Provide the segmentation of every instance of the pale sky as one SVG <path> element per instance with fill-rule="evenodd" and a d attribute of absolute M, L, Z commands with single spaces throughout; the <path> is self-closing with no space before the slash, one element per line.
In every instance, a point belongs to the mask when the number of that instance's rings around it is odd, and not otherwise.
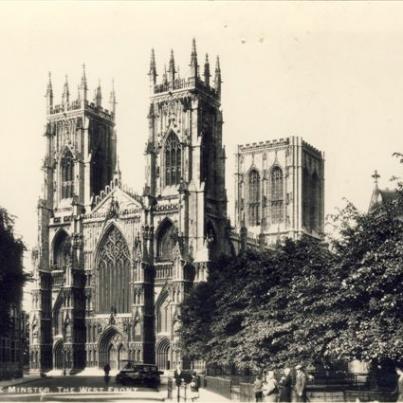
<path fill-rule="evenodd" d="M 52 72 L 55 101 L 59 104 L 65 73 L 69 78 L 71 98 L 75 97 L 82 63 L 86 63 L 90 94 L 100 78 L 106 105 L 113 78 L 117 94 L 117 118 L 118 150 L 124 182 L 140 192 L 144 183 L 144 145 L 147 137 L 148 71 L 151 48 L 155 48 L 159 76 L 172 48 L 182 76 L 186 75 L 189 62 L 192 37 L 196 38 L 200 66 L 207 51 L 212 62 L 219 53 L 223 78 L 222 106 L 224 115 L 223 139 L 227 153 L 227 189 L 230 200 L 229 213 L 233 217 L 233 175 L 234 155 L 237 144 L 291 136 L 301 136 L 326 154 L 325 213 L 331 213 L 347 198 L 363 210 L 367 209 L 373 186 L 372 174 L 375 168 L 381 173 L 380 186 L 394 186 L 388 181 L 391 176 L 400 174 L 401 166 L 392 156 L 393 151 L 403 151 L 403 3 L 399 2 L 158 2 L 94 2 L 0 2 L 0 105 L 1 115 L 0 204 L 18 217 L 16 229 L 27 245 L 29 254 L 36 241 L 37 224 L 36 207 L 42 184 L 41 161 L 44 155 L 45 95 L 48 71 Z M 30 270 L 30 261 L 26 258 L 26 268 Z"/>

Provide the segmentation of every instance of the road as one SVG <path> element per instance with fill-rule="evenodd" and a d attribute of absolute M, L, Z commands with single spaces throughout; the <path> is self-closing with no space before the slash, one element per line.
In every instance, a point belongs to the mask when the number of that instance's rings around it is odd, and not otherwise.
<path fill-rule="evenodd" d="M 107 402 L 109 403 L 123 401 L 162 401 L 166 396 L 166 385 L 162 385 L 159 390 L 143 387 L 124 387 L 115 383 L 113 376 L 107 386 L 102 376 L 56 376 L 39 379 L 13 386 L 6 387 L 2 387 L 0 394 L 0 401 L 43 402 Z"/>

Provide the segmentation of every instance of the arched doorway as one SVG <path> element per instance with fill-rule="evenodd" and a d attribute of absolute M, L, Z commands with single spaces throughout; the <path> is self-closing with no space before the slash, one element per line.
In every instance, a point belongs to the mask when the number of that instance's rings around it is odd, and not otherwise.
<path fill-rule="evenodd" d="M 113 369 L 119 369 L 123 366 L 123 361 L 128 359 L 127 352 L 127 344 L 122 335 L 116 328 L 112 327 L 108 328 L 101 337 L 99 343 L 99 367 L 103 368 L 108 362 L 112 370 Z"/>
<path fill-rule="evenodd" d="M 167 338 L 163 338 L 159 343 L 157 349 L 157 365 L 159 369 L 164 370 L 169 370 L 171 366 L 170 359 L 170 343 L 168 339 Z"/>
<path fill-rule="evenodd" d="M 54 368 L 57 369 L 63 369 L 64 367 L 64 355 L 63 342 L 64 341 L 60 340 L 55 344 L 54 349 Z"/>
<path fill-rule="evenodd" d="M 126 347 L 122 344 L 118 347 L 117 354 L 117 365 L 118 369 L 121 369 L 123 367 L 124 363 L 124 362 L 128 360 L 128 353 Z"/>

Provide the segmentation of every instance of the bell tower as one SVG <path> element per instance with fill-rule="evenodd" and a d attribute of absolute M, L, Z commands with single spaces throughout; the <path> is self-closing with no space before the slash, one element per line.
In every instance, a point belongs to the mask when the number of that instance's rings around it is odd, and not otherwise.
<path fill-rule="evenodd" d="M 116 162 L 115 103 L 115 95 L 113 89 L 110 98 L 111 105 L 110 110 L 104 108 L 102 101 L 102 91 L 100 82 L 95 90 L 93 102 L 89 100 L 86 74 L 84 65 L 76 100 L 71 100 L 68 80 L 66 75 L 60 104 L 54 105 L 53 91 L 50 76 L 46 94 L 47 102 L 47 124 L 45 134 L 47 147 L 45 161 L 45 187 L 44 191 L 48 206 L 56 215 L 67 213 L 71 214 L 73 202 L 82 208 L 90 208 L 93 198 L 111 182 Z"/>
<path fill-rule="evenodd" d="M 102 106 L 102 92 L 100 84 L 96 88 L 93 101 L 89 100 L 86 74 L 84 66 L 76 99 L 72 99 L 67 76 L 64 82 L 60 104 L 54 105 L 53 89 L 50 74 L 46 94 L 47 121 L 45 130 L 46 150 L 43 166 L 44 178 L 42 196 L 38 204 L 38 247 L 35 251 L 34 268 L 35 285 L 32 292 L 33 306 L 30 320 L 35 329 L 31 333 L 31 367 L 38 371 L 42 371 L 62 365 L 70 371 L 85 366 L 85 333 L 84 328 L 85 274 L 83 268 L 84 257 L 83 238 L 83 215 L 91 211 L 94 197 L 111 182 L 116 165 L 115 96 L 113 89 L 110 99 L 111 105 L 110 111 Z M 58 350 L 53 352 L 57 340 Z"/>
<path fill-rule="evenodd" d="M 213 86 L 210 79 L 210 62 L 206 53 L 203 69 L 200 69 L 195 41 L 193 38 L 187 77 L 182 77 L 176 64 L 172 49 L 168 65 L 168 70 L 164 69 L 162 79 L 158 82 L 157 66 L 154 50 L 152 50 L 149 74 L 150 86 L 149 133 L 146 151 L 146 188 L 161 204 L 174 197 L 178 197 L 180 212 L 177 221 L 178 233 L 183 241 L 184 252 L 195 259 L 197 255 L 201 259 L 207 248 L 210 255 L 228 251 L 225 234 L 227 222 L 226 214 L 227 202 L 225 186 L 225 152 L 222 142 L 221 77 L 220 61 L 217 56 Z"/>

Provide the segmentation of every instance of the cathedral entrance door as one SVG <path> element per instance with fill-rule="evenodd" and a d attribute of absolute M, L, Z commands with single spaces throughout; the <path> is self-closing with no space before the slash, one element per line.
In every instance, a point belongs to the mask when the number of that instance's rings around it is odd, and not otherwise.
<path fill-rule="evenodd" d="M 54 368 L 57 369 L 63 369 L 64 365 L 64 358 L 63 343 L 64 342 L 61 341 L 57 342 L 54 348 Z"/>
<path fill-rule="evenodd" d="M 171 366 L 170 363 L 170 343 L 168 339 L 164 337 L 159 343 L 157 349 L 157 365 L 160 370 L 169 370 Z"/>
<path fill-rule="evenodd" d="M 117 367 L 117 354 L 116 347 L 111 343 L 108 348 L 108 361 L 111 368 L 112 369 L 116 369 Z"/>
<path fill-rule="evenodd" d="M 127 363 L 128 358 L 128 354 L 126 349 L 123 344 L 121 344 L 118 349 L 117 358 L 118 356 L 118 367 L 119 371 L 123 366 L 126 361 Z"/>
<path fill-rule="evenodd" d="M 127 359 L 127 344 L 124 339 L 121 333 L 114 327 L 108 328 L 101 337 L 99 343 L 99 367 L 103 368 L 108 362 L 112 370 L 113 369 L 118 369 L 121 361 L 124 359 Z"/>

